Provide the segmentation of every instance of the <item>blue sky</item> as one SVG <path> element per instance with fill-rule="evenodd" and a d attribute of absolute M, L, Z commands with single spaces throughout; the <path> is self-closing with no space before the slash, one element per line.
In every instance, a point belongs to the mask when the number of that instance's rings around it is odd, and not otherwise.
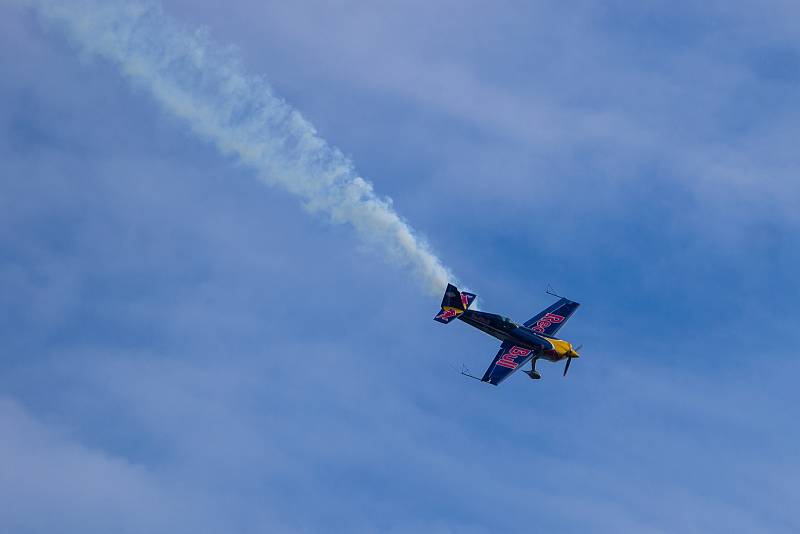
<path fill-rule="evenodd" d="M 0 530 L 7 532 L 586 532 L 794 532 L 800 529 L 797 374 L 798 163 L 800 47 L 793 24 L 800 12 L 789 2 L 708 2 L 701 7 L 664 2 L 543 3 L 411 2 L 209 2 L 164 0 L 164 12 L 190 31 L 204 26 L 213 42 L 234 46 L 246 72 L 263 76 L 370 180 L 463 282 L 480 294 L 483 308 L 523 320 L 552 301 L 543 291 L 548 284 L 584 304 L 561 334 L 585 347 L 565 380 L 558 365 L 539 365 L 544 379 L 535 383 L 520 373 L 496 389 L 464 379 L 453 370 L 463 363 L 480 373 L 497 350 L 494 340 L 459 323 L 445 327 L 431 320 L 440 302 L 409 270 L 359 238 L 351 227 L 310 212 L 285 188 L 263 185 L 251 168 L 222 153 L 111 62 L 89 54 L 58 25 L 44 21 L 23 1 L 0 6 L 0 502 Z M 75 2 L 75 13 L 92 13 L 89 0 Z"/>

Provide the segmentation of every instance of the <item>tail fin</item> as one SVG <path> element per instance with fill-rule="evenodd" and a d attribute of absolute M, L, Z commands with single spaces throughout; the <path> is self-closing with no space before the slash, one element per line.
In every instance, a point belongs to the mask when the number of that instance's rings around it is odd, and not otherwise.
<path fill-rule="evenodd" d="M 472 303 L 477 295 L 467 292 L 460 292 L 457 287 L 451 284 L 448 284 L 442 301 L 440 313 L 435 316 L 433 320 L 446 324 L 462 314 Z"/>

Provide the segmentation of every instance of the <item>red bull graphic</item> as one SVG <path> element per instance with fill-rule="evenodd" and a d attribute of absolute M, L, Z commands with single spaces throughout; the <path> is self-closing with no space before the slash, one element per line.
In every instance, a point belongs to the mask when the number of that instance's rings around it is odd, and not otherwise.
<path fill-rule="evenodd" d="M 435 317 L 437 319 L 443 319 L 445 320 L 450 319 L 454 317 L 458 314 L 457 311 L 451 308 L 452 309 L 443 310 L 440 314 Z"/>
<path fill-rule="evenodd" d="M 547 313 L 533 325 L 529 328 L 534 331 L 539 333 L 544 334 L 546 329 L 555 323 L 560 323 L 566 319 L 562 316 L 551 313 Z"/>
<path fill-rule="evenodd" d="M 517 357 L 526 357 L 530 354 L 531 350 L 523 348 L 514 345 L 509 351 L 501 356 L 495 364 L 501 366 L 511 369 L 515 369 L 519 366 L 515 361 Z"/>

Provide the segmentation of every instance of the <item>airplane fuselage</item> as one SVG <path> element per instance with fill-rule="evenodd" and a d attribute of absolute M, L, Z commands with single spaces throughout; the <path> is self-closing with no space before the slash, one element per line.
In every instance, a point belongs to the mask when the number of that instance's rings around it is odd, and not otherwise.
<path fill-rule="evenodd" d="M 571 344 L 563 340 L 547 337 L 536 333 L 524 326 L 519 325 L 510 319 L 497 314 L 467 309 L 458 316 L 460 320 L 504 342 L 508 341 L 520 347 L 534 351 L 537 358 L 542 358 L 554 362 L 564 360 L 572 350 Z"/>

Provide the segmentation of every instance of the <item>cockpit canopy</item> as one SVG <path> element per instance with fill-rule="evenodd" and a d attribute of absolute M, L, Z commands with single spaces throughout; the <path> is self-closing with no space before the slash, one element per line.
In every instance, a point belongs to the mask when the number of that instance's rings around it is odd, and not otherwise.
<path fill-rule="evenodd" d="M 519 325 L 509 318 L 495 314 L 482 313 L 474 319 L 495 329 L 508 332 L 516 329 Z"/>

